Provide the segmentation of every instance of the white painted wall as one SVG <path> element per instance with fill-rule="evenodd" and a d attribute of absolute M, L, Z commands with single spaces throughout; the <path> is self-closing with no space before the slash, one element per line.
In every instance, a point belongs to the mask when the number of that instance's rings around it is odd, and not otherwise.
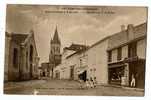
<path fill-rule="evenodd" d="M 63 59 L 62 63 L 55 68 L 56 71 L 57 69 L 60 73 L 60 79 L 70 79 L 70 69 L 72 65 L 73 67 L 74 65 L 75 69 L 79 66 L 79 55 L 76 54 L 67 59 Z M 74 74 L 76 74 L 76 69 L 75 72 Z M 70 51 L 69 53 L 71 53 Z"/>
<path fill-rule="evenodd" d="M 76 54 L 67 59 L 66 58 L 63 62 L 65 63 L 63 63 L 59 66 L 57 66 L 55 70 L 60 70 L 61 74 L 60 72 L 61 79 L 70 79 L 70 67 L 73 66 L 74 66 L 74 79 L 78 79 L 77 70 L 80 66 L 80 58 L 84 55 L 82 54 L 86 53 L 84 54 L 88 56 L 86 58 L 82 58 L 84 62 L 82 62 L 83 64 L 81 65 L 85 65 L 88 66 L 87 71 L 87 78 L 94 77 L 96 77 L 97 82 L 100 84 L 107 84 L 108 82 L 108 72 L 107 57 L 108 59 L 107 55 L 107 51 L 106 51 L 108 47 L 108 41 L 107 39 L 102 41 L 99 44 L 95 45 L 86 51 L 86 52 L 80 54 Z M 62 67 L 65 70 L 61 70 Z M 89 70 L 93 69 L 92 70 L 92 71 Z"/>
<path fill-rule="evenodd" d="M 108 47 L 108 40 L 105 40 L 103 41 L 89 49 L 87 52 L 88 56 L 88 78 L 93 77 L 92 75 L 96 76 L 96 80 L 97 80 L 99 84 L 107 84 L 108 80 L 108 73 L 107 58 L 107 51 L 106 51 Z M 93 69 L 91 70 L 96 69 L 96 71 L 91 71 L 89 70 Z M 92 73 L 95 72 L 94 74 Z"/>

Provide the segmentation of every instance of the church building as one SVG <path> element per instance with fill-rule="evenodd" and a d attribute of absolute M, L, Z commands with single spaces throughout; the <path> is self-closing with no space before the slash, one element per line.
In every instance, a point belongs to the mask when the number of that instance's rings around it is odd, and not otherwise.
<path fill-rule="evenodd" d="M 5 66 L 4 68 L 5 72 L 4 77 L 4 81 L 20 81 L 25 80 L 34 79 L 38 77 L 38 65 L 40 58 L 38 56 L 37 47 L 36 49 L 36 44 L 34 36 L 34 31 L 31 30 L 31 32 L 27 34 L 19 33 L 10 33 L 6 32 L 5 36 Z"/>

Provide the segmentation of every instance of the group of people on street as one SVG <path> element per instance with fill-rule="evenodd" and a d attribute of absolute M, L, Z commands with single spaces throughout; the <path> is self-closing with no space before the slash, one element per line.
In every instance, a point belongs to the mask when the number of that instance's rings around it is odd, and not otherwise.
<path fill-rule="evenodd" d="M 92 76 L 90 79 L 86 79 L 85 83 L 84 80 L 79 79 L 80 84 L 80 88 L 88 88 L 86 89 L 91 88 L 95 88 L 97 85 L 96 77 L 92 78 Z"/>

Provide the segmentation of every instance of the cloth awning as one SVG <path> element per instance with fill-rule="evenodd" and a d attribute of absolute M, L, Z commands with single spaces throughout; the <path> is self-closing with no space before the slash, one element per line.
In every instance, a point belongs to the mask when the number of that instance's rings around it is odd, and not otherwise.
<path fill-rule="evenodd" d="M 78 71 L 77 74 L 81 74 L 85 71 L 87 70 L 80 70 L 82 71 Z"/>
<path fill-rule="evenodd" d="M 138 61 L 139 59 L 139 57 L 138 56 L 134 56 L 134 57 L 125 58 L 124 61 L 124 62 L 128 62 L 126 63 L 131 62 Z"/>
<path fill-rule="evenodd" d="M 80 74 L 87 70 L 87 67 L 79 67 L 77 70 L 77 74 Z"/>
<path fill-rule="evenodd" d="M 125 64 L 112 64 L 114 65 L 109 65 L 108 68 L 112 68 L 121 67 L 125 66 Z"/>

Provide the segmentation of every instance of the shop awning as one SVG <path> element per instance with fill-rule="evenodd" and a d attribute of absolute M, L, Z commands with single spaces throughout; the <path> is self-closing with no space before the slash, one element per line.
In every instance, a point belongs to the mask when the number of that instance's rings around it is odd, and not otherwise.
<path fill-rule="evenodd" d="M 78 71 L 77 74 L 81 74 L 85 71 L 87 70 L 81 70 L 83 71 Z"/>
<path fill-rule="evenodd" d="M 112 64 L 114 65 L 109 65 L 108 68 L 113 68 L 125 66 L 125 64 Z"/>
<path fill-rule="evenodd" d="M 134 56 L 134 57 L 125 58 L 124 61 L 125 62 L 127 63 L 130 62 L 138 61 L 139 59 L 139 57 L 138 56 Z"/>
<path fill-rule="evenodd" d="M 79 67 L 77 70 L 77 74 L 80 74 L 87 70 L 87 67 Z"/>

